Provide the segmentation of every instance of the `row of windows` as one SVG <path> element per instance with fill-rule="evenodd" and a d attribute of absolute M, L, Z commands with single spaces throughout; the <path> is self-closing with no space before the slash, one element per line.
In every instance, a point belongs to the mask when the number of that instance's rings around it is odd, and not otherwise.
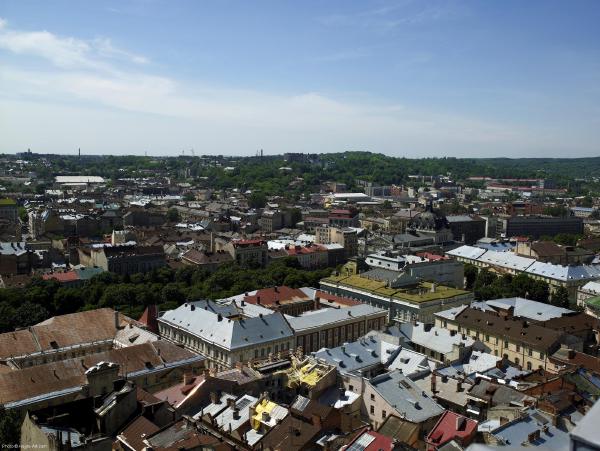
<path fill-rule="evenodd" d="M 484 342 L 496 345 L 499 345 L 499 338 L 494 336 L 490 337 L 488 333 L 480 335 L 479 331 L 474 331 L 474 335 L 473 335 L 475 339 L 484 341 Z M 463 328 L 459 326 L 458 331 L 460 333 L 464 333 L 468 336 L 471 336 L 471 330 L 468 328 Z M 526 352 L 528 356 L 533 357 L 534 355 L 534 350 L 531 348 L 523 347 L 523 352 Z M 510 349 L 511 345 L 509 340 L 502 340 L 502 345 L 504 349 Z M 514 344 L 512 347 L 514 348 L 515 352 L 521 352 L 521 344 Z M 540 359 L 544 359 L 546 355 L 542 352 L 538 353 Z"/>

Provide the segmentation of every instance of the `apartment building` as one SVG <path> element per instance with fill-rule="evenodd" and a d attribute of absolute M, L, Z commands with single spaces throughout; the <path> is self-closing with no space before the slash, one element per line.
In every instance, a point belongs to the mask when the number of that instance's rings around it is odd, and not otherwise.
<path fill-rule="evenodd" d="M 434 313 L 448 308 L 468 304 L 473 300 L 473 293 L 464 290 L 429 282 L 423 282 L 409 275 L 402 274 L 392 283 L 386 280 L 379 280 L 356 274 L 348 275 L 341 274 L 328 277 L 321 280 L 320 285 L 321 290 L 328 293 L 353 299 L 377 307 L 388 310 L 390 321 L 408 322 L 416 320 L 423 322 L 433 322 Z"/>
<path fill-rule="evenodd" d="M 166 263 L 165 254 L 162 246 L 139 246 L 135 244 L 125 244 L 113 246 L 106 245 L 97 247 L 79 248 L 79 263 L 85 266 L 99 267 L 107 271 L 113 272 L 122 275 L 149 272 L 157 268 L 163 267 Z"/>
<path fill-rule="evenodd" d="M 561 339 L 565 333 L 535 323 L 525 318 L 517 318 L 503 312 L 490 311 L 472 307 L 466 307 L 451 317 L 445 316 L 441 323 L 447 329 L 456 333 L 479 340 L 490 349 L 490 353 L 496 356 L 505 358 L 528 370 L 546 369 L 549 364 L 548 356 L 560 348 Z"/>
<path fill-rule="evenodd" d="M 330 244 L 335 243 L 344 247 L 346 254 L 346 258 L 355 257 L 358 253 L 358 237 L 356 232 L 354 229 L 333 227 L 331 226 L 324 225 L 315 227 L 315 244 Z"/>
<path fill-rule="evenodd" d="M 240 240 L 232 240 L 224 246 L 224 249 L 230 253 L 236 263 L 242 266 L 255 265 L 266 266 L 268 262 L 268 246 L 267 241 L 256 239 L 242 239 Z"/>
<path fill-rule="evenodd" d="M 339 346 L 346 342 L 354 341 L 371 330 L 383 330 L 387 323 L 387 310 L 363 304 L 344 308 L 328 308 L 313 312 L 305 313 L 297 317 L 288 317 L 287 321 L 295 333 L 295 347 L 302 347 L 304 353 L 315 352 L 324 347 L 331 348 Z"/>
<path fill-rule="evenodd" d="M 158 319 L 158 326 L 161 337 L 182 345 L 187 349 L 199 353 L 207 358 L 209 367 L 221 369 L 234 367 L 238 362 L 246 362 L 258 359 L 263 359 L 281 352 L 288 352 L 294 348 L 294 333 L 287 321 L 281 313 L 263 314 L 253 317 L 245 317 L 234 303 L 225 305 L 203 300 L 184 304 L 175 309 L 164 312 Z"/>

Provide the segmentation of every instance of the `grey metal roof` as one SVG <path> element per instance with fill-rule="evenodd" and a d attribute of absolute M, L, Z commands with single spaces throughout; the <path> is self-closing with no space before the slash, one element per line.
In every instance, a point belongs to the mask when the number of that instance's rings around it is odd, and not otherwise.
<path fill-rule="evenodd" d="M 412 422 L 419 423 L 442 414 L 444 409 L 440 406 L 410 379 L 396 370 L 373 378 L 367 382 L 385 401 L 395 408 L 399 417 L 403 417 Z"/>
<path fill-rule="evenodd" d="M 393 359 L 399 350 L 400 346 L 383 341 L 377 336 L 370 335 L 335 348 L 324 348 L 312 354 L 318 359 L 321 359 L 332 365 L 337 367 L 340 372 L 352 372 L 371 367 L 378 364 L 385 364 Z"/>
<path fill-rule="evenodd" d="M 238 410 L 238 418 L 234 418 L 234 410 L 232 407 L 228 407 L 216 416 L 215 421 L 220 428 L 225 431 L 234 431 L 249 420 L 250 410 L 248 408 L 259 400 L 252 396 L 246 394 L 235 401 L 235 406 Z"/>
<path fill-rule="evenodd" d="M 570 442 L 568 433 L 554 426 L 549 418 L 536 409 L 529 409 L 528 415 L 516 421 L 510 422 L 492 431 L 491 434 L 498 439 L 505 445 L 514 446 L 540 446 L 544 449 L 553 451 L 566 450 L 570 448 Z M 529 441 L 528 436 L 536 431 L 540 431 L 539 438 Z"/>
<path fill-rule="evenodd" d="M 317 327 L 328 324 L 331 324 L 345 321 L 349 319 L 355 319 L 362 316 L 373 315 L 382 313 L 386 313 L 386 310 L 365 304 L 361 304 L 345 308 L 336 309 L 330 308 L 307 312 L 297 317 L 287 317 L 289 323 L 295 331 L 300 331 Z"/>
<path fill-rule="evenodd" d="M 215 303 L 211 301 L 200 301 L 196 303 L 185 304 L 175 309 L 166 312 L 159 318 L 159 322 L 163 322 L 185 330 L 203 340 L 229 350 L 240 349 L 245 347 L 292 337 L 293 331 L 281 313 L 274 313 L 267 315 L 236 320 L 227 318 L 227 315 L 231 316 L 239 314 L 234 304 L 224 305 Z M 206 309 L 202 307 L 206 303 Z"/>
<path fill-rule="evenodd" d="M 434 362 L 429 360 L 427 356 L 407 348 L 402 348 L 398 354 L 387 365 L 388 370 L 400 370 L 404 374 L 408 376 L 415 376 L 427 373 L 434 369 L 436 365 Z"/>
<path fill-rule="evenodd" d="M 600 418 L 600 402 L 596 402 L 583 418 L 571 432 L 571 436 L 588 444 L 594 445 L 596 447 L 600 447 L 600 428 L 598 427 Z"/>
<path fill-rule="evenodd" d="M 432 327 L 427 331 L 424 323 L 418 323 L 415 325 L 412 323 L 401 323 L 399 327 L 400 332 L 407 340 L 411 342 L 440 353 L 445 354 L 452 352 L 454 345 L 459 345 L 462 343 L 467 347 L 472 346 L 475 342 L 472 337 L 467 336 L 464 340 L 461 334 L 451 335 L 451 331 L 444 328 Z"/>
<path fill-rule="evenodd" d="M 513 306 L 514 310 L 513 315 L 539 321 L 546 321 L 553 318 L 561 317 L 574 312 L 571 310 L 519 297 L 513 298 L 506 298 L 483 301 L 472 304 L 472 307 L 477 308 L 482 307 L 482 309 L 487 310 L 486 306 L 495 309 L 507 309 Z"/>

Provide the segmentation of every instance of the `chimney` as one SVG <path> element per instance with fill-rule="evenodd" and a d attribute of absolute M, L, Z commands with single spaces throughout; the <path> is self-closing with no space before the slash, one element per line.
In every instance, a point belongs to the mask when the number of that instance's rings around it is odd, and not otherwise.
<path fill-rule="evenodd" d="M 434 372 L 432 372 L 431 379 L 431 392 L 435 395 L 437 391 L 437 382 L 436 373 Z"/>
<path fill-rule="evenodd" d="M 322 428 L 322 423 L 321 418 L 319 415 L 313 414 L 312 417 L 312 424 L 316 427 L 320 429 Z"/>
<path fill-rule="evenodd" d="M 260 296 L 257 296 L 256 298 L 256 302 L 259 306 L 261 303 L 261 301 Z"/>
<path fill-rule="evenodd" d="M 572 349 L 569 349 L 568 354 L 568 359 L 570 360 L 574 359 L 576 355 L 576 351 Z"/>
<path fill-rule="evenodd" d="M 227 406 L 232 408 L 233 407 L 235 406 L 235 399 L 233 398 L 228 398 L 227 401 Z"/>
<path fill-rule="evenodd" d="M 279 292 L 278 288 L 276 285 L 274 288 L 274 292 L 277 293 Z"/>
<path fill-rule="evenodd" d="M 318 296 L 316 296 L 314 302 L 314 309 L 316 310 L 320 309 L 320 297 Z"/>
<path fill-rule="evenodd" d="M 268 412 L 264 411 L 262 413 L 262 421 L 265 422 L 269 422 L 270 420 L 270 416 Z"/>
<path fill-rule="evenodd" d="M 183 383 L 184 385 L 188 385 L 190 382 L 190 377 L 189 373 L 185 372 L 184 371 L 183 378 Z"/>
<path fill-rule="evenodd" d="M 238 420 L 240 417 L 239 409 L 237 406 L 233 408 L 233 419 Z"/>
<path fill-rule="evenodd" d="M 466 418 L 462 416 L 457 416 L 456 419 L 456 429 L 457 431 L 461 431 L 465 430 L 466 426 Z"/>
<path fill-rule="evenodd" d="M 114 325 L 117 330 L 120 328 L 119 313 L 117 310 L 114 310 Z"/>
<path fill-rule="evenodd" d="M 220 401 L 219 397 L 218 397 L 216 392 L 212 391 L 211 393 L 210 391 L 210 399 L 211 403 L 215 404 L 219 404 L 220 402 Z"/>
<path fill-rule="evenodd" d="M 217 321 L 220 322 L 223 320 L 223 316 L 219 313 L 217 317 Z"/>

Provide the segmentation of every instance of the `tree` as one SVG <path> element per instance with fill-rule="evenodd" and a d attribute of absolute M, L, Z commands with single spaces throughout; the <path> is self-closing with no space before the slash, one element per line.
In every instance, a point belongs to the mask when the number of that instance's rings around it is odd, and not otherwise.
<path fill-rule="evenodd" d="M 170 208 L 167 212 L 166 217 L 169 222 L 176 222 L 180 221 L 180 215 L 177 209 L 173 208 Z"/>
<path fill-rule="evenodd" d="M 28 222 L 28 213 L 25 207 L 20 206 L 19 208 L 18 206 L 18 215 L 21 221 L 21 222 L 25 223 Z"/>
<path fill-rule="evenodd" d="M 464 267 L 464 273 L 466 289 L 470 290 L 472 289 L 476 279 L 477 279 L 478 271 L 477 267 L 471 264 L 465 264 Z"/>
<path fill-rule="evenodd" d="M 15 310 L 14 319 L 14 327 L 27 327 L 43 321 L 50 316 L 48 310 L 41 306 L 28 301 L 26 301 Z"/>
<path fill-rule="evenodd" d="M 554 291 L 551 298 L 551 303 L 556 306 L 565 308 L 569 308 L 570 306 L 569 293 L 567 289 L 562 286 L 558 286 Z"/>
<path fill-rule="evenodd" d="M 20 441 L 20 430 L 22 422 L 20 414 L 15 410 L 8 410 L 2 409 L 0 412 L 0 442 L 3 446 L 18 445 Z"/>
<path fill-rule="evenodd" d="M 266 206 L 267 200 L 266 195 L 260 192 L 253 192 L 250 196 L 248 200 L 248 203 L 251 208 L 263 208 Z"/>

